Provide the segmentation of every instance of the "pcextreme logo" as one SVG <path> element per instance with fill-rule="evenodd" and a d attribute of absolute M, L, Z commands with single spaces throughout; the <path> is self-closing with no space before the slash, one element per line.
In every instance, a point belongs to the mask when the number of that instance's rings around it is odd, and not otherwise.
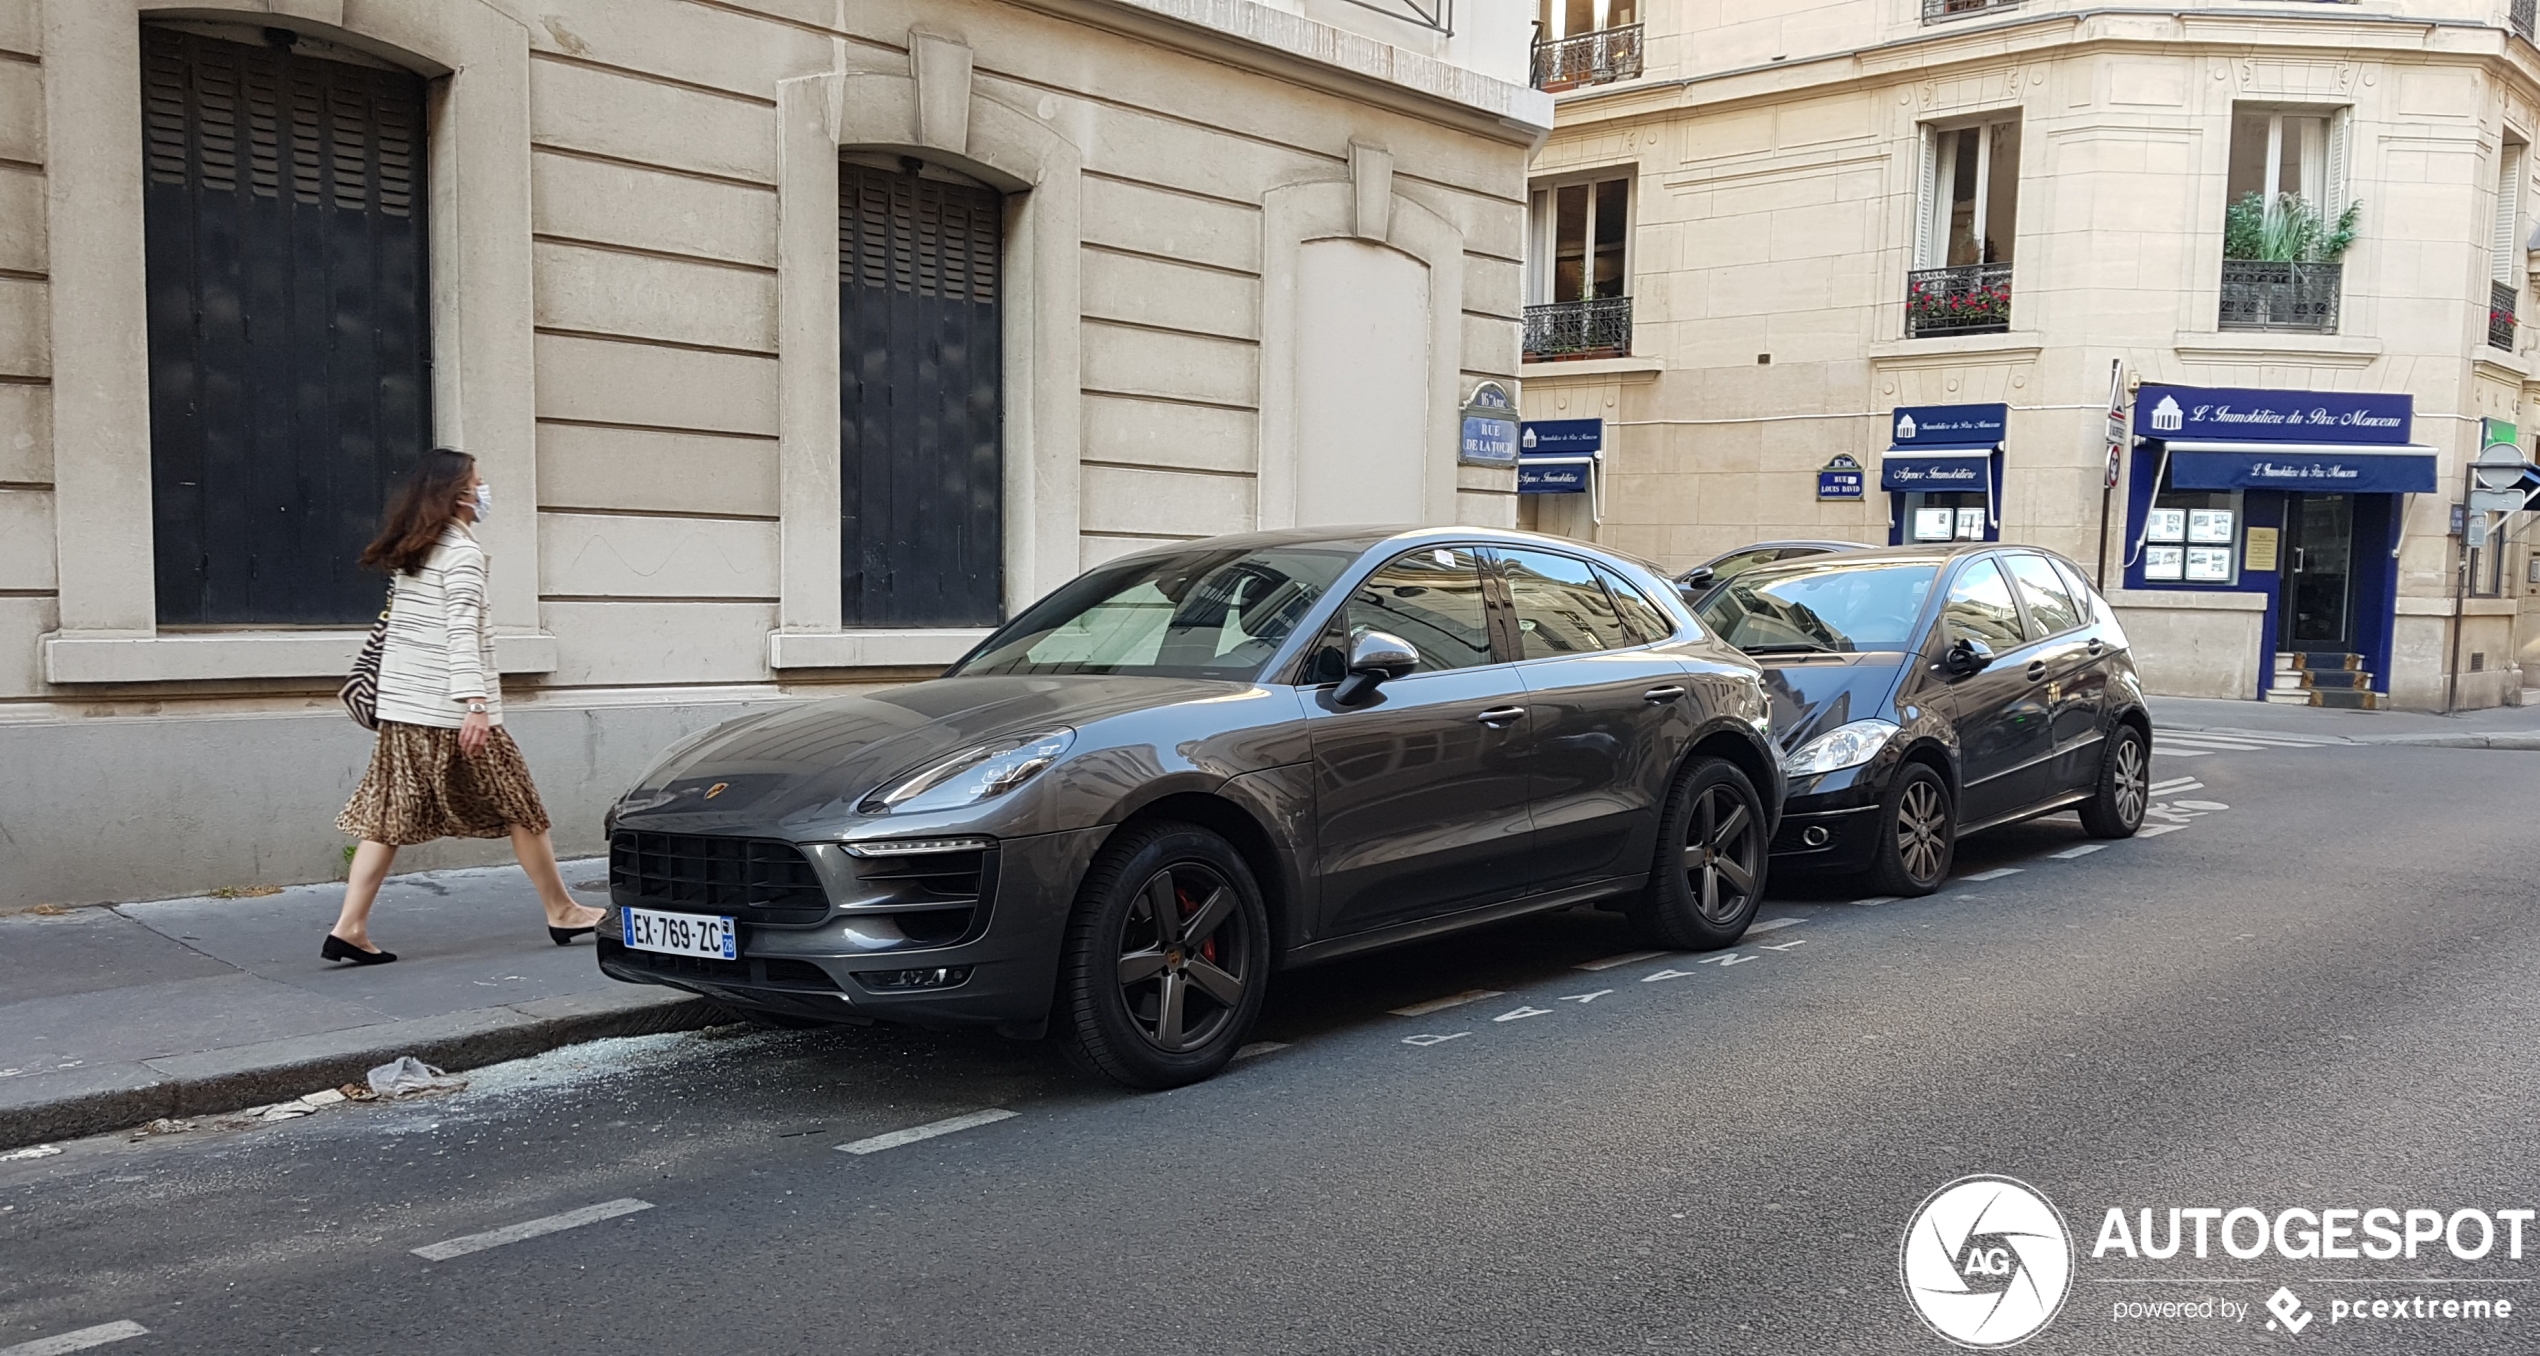
<path fill-rule="evenodd" d="M 1900 1279 L 1909 1302 L 1932 1332 L 1955 1345 L 1976 1349 L 2007 1348 L 2028 1340 L 2054 1320 L 2067 1295 L 2074 1267 L 2071 1235 L 2059 1210 L 2037 1190 L 2013 1178 L 1976 1174 L 1948 1183 L 1926 1199 L 1910 1220 L 1900 1247 Z"/>

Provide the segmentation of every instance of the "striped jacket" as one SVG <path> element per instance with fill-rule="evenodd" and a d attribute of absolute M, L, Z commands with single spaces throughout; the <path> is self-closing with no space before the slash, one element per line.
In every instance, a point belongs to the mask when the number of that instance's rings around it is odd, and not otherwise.
<path fill-rule="evenodd" d="M 457 729 L 467 715 L 463 698 L 483 696 L 497 725 L 502 721 L 493 639 L 486 613 L 486 556 L 463 522 L 450 523 L 418 573 L 394 575 L 388 628 L 381 661 L 378 720 L 413 725 Z"/>

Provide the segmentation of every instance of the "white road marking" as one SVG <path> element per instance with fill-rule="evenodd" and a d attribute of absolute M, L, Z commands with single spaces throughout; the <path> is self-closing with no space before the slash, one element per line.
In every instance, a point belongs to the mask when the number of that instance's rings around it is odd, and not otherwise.
<path fill-rule="evenodd" d="M 1418 1017 L 1488 998 L 1503 996 L 1504 991 L 1476 989 L 1462 993 L 1390 1010 L 1391 1015 L 1406 1017 Z"/>
<path fill-rule="evenodd" d="M 1623 965 L 1656 958 L 1667 953 L 1651 950 L 1644 950 L 1621 954 L 1579 964 L 1572 968 L 1584 971 L 1601 971 Z"/>
<path fill-rule="evenodd" d="M 870 1137 L 837 1147 L 839 1151 L 861 1156 L 1013 1118 L 1019 1113 L 1001 1108 L 989 1108 Z"/>
<path fill-rule="evenodd" d="M 1717 964 L 1725 968 L 1757 959 L 1757 957 L 1733 951 L 1725 953 L 1701 958 L 1695 963 L 1700 964 Z"/>
<path fill-rule="evenodd" d="M 1494 1023 L 1503 1023 L 1551 1014 L 1552 1010 L 1536 1008 L 1522 1004 L 1519 1008 L 1493 1018 Z"/>
<path fill-rule="evenodd" d="M 1604 989 L 1585 994 L 1563 996 L 1556 1001 L 1575 1001 L 1584 1005 L 1593 1002 L 1598 998 L 1612 994 L 1617 991 L 1610 989 Z"/>
<path fill-rule="evenodd" d="M 1289 1043 L 1270 1041 L 1261 1041 L 1247 1044 L 1241 1047 L 1235 1053 L 1232 1059 L 1241 1060 L 1268 1054 L 1287 1048 Z"/>
<path fill-rule="evenodd" d="M 2049 855 L 2057 859 L 2068 860 L 2076 859 L 2103 850 L 2106 845 L 2101 843 L 2089 843 Z"/>
<path fill-rule="evenodd" d="M 2196 781 L 2192 775 L 2182 775 L 2149 783 L 2148 790 L 2157 793 L 2179 785 Z"/>
<path fill-rule="evenodd" d="M 58 1356 L 146 1334 L 150 1331 L 138 1323 L 124 1320 L 16 1344 L 0 1349 L 0 1356 Z"/>
<path fill-rule="evenodd" d="M 2155 756 L 2186 758 L 2191 757 L 2209 756 L 2214 750 L 2202 750 L 2176 747 L 2166 741 L 2155 745 Z"/>
<path fill-rule="evenodd" d="M 2135 836 L 2139 838 L 2154 837 L 2181 830 L 2189 826 L 2184 823 L 2160 823 L 2158 824 L 2147 824 L 2141 827 Z"/>
<path fill-rule="evenodd" d="M 1853 901 L 1855 907 L 1877 907 L 1888 903 L 1897 902 L 1899 897 L 1875 897 Z"/>
<path fill-rule="evenodd" d="M 2229 810 L 2229 805 L 2217 802 L 2198 800 L 2179 800 L 2171 803 L 2184 810 L 2211 812 Z"/>
<path fill-rule="evenodd" d="M 2156 728 L 2156 738 L 2164 735 L 2175 734 L 2191 737 L 2215 736 L 2254 743 L 2300 748 L 2338 746 L 2350 742 L 2340 737 L 2303 735 L 2277 732 L 2266 732 L 2237 729 L 2217 729 L 2186 731 L 2169 731 Z"/>
<path fill-rule="evenodd" d="M 1467 1031 L 1443 1035 L 1426 1034 L 1403 1038 L 1402 1043 L 1424 1048 L 1467 1036 L 1472 1033 Z"/>
<path fill-rule="evenodd" d="M 1809 920 L 1799 917 L 1781 917 L 1753 923 L 1746 931 L 1747 936 L 1803 924 Z"/>
<path fill-rule="evenodd" d="M 1667 968 L 1642 977 L 1642 983 L 1656 982 L 1684 977 L 1691 977 L 1697 972 L 1688 972 Z"/>
<path fill-rule="evenodd" d="M 50 1144 L 40 1144 L 0 1154 L 0 1162 L 29 1160 L 59 1155 L 64 1152 L 60 1147 Z"/>
<path fill-rule="evenodd" d="M 1968 882 L 1986 882 L 2005 878 L 2012 875 L 2021 873 L 2022 868 L 2004 867 L 1973 874 L 1961 878 Z"/>
<path fill-rule="evenodd" d="M 1801 938 L 1775 944 L 1762 944 L 1759 949 L 1781 952 L 1803 945 L 1807 944 L 1809 939 Z"/>
<path fill-rule="evenodd" d="M 654 1208 L 650 1203 L 634 1198 L 623 1198 L 486 1232 L 411 1249 L 415 1255 L 437 1262 Z"/>
<path fill-rule="evenodd" d="M 2173 749 L 2182 745 L 2195 749 L 2243 752 L 2265 751 L 2271 746 L 2199 735 L 2201 736 L 2173 736 L 2162 742 Z"/>

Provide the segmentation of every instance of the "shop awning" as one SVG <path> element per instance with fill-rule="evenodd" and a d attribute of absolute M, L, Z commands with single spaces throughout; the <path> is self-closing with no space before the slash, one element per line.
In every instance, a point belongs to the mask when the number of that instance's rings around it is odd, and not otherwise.
<path fill-rule="evenodd" d="M 2415 444 L 2374 445 L 2278 442 L 2227 442 L 2179 440 L 2165 443 L 2171 485 L 2182 490 L 2273 489 L 2342 493 L 2433 493 L 2437 485 L 2437 452 L 2433 447 Z"/>
<path fill-rule="evenodd" d="M 1518 460 L 1518 491 L 1522 494 L 1547 493 L 1575 493 L 1588 491 L 1600 458 L 1593 454 L 1526 454 Z"/>
<path fill-rule="evenodd" d="M 1891 446 L 1881 459 L 1881 489 L 1892 492 L 1967 491 L 1988 493 L 1991 487 L 1991 458 L 1999 449 L 1999 444 Z"/>

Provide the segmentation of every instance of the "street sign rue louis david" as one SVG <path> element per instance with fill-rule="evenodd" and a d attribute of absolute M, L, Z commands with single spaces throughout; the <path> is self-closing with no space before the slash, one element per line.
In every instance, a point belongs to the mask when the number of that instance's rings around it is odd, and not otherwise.
<path fill-rule="evenodd" d="M 1858 460 L 1848 454 L 1836 454 L 1817 474 L 1817 498 L 1822 501 L 1860 500 L 1864 498 L 1866 485 L 1864 470 Z"/>
<path fill-rule="evenodd" d="M 1505 387 L 1494 381 L 1479 382 L 1462 411 L 1462 427 L 1458 461 L 1462 464 L 1505 468 L 1516 464 L 1518 452 L 1518 425 L 1513 404 Z"/>

